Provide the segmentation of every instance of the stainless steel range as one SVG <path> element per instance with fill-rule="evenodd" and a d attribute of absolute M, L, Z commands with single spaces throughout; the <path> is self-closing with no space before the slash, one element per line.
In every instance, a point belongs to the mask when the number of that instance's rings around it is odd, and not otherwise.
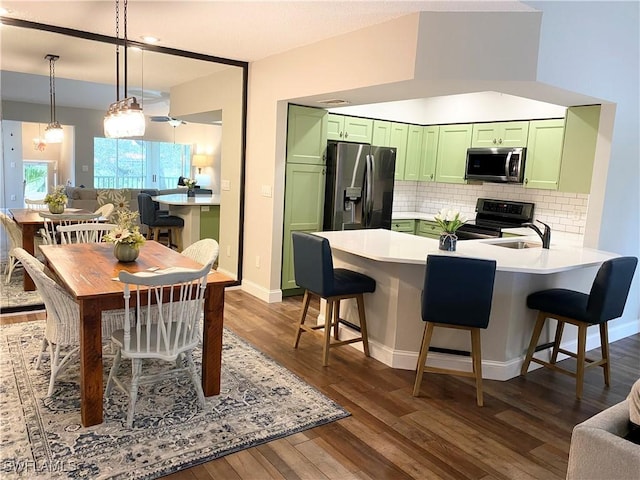
<path fill-rule="evenodd" d="M 491 199 L 479 198 L 476 205 L 476 216 L 475 220 L 470 221 L 461 226 L 456 232 L 456 234 L 459 240 L 501 237 L 503 229 L 520 227 L 524 224 L 531 223 L 533 219 L 534 207 L 533 203 Z"/>

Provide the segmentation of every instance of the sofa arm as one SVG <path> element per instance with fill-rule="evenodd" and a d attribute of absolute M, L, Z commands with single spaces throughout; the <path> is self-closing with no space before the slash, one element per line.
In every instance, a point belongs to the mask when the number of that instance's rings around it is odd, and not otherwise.
<path fill-rule="evenodd" d="M 638 480 L 640 470 L 640 446 L 623 438 L 628 433 L 629 411 L 628 403 L 626 400 L 607 409 L 582 423 L 575 426 L 572 433 L 567 474 L 567 480 L 607 479 L 626 480 Z"/>

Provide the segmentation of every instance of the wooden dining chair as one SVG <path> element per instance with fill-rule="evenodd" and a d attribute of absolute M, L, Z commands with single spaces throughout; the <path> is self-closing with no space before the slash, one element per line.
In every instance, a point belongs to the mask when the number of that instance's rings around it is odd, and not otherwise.
<path fill-rule="evenodd" d="M 108 223 L 75 223 L 77 224 L 65 225 L 58 225 L 56 230 L 59 235 L 61 244 L 86 243 L 100 243 L 105 235 L 117 227 L 117 225 Z"/>
<path fill-rule="evenodd" d="M 177 269 L 169 273 L 145 272 L 130 273 L 125 271 L 120 271 L 119 280 L 124 283 L 125 320 L 124 328 L 113 332 L 111 338 L 116 354 L 109 376 L 104 397 L 109 398 L 114 385 L 130 396 L 125 425 L 132 427 L 135 407 L 140 385 L 152 384 L 167 378 L 182 377 L 188 375 L 194 388 L 201 408 L 206 405 L 200 377 L 193 361 L 192 352 L 200 342 L 199 322 L 204 308 L 204 299 L 208 275 L 213 265 L 210 261 L 201 270 Z M 165 362 L 169 367 L 160 372 L 142 375 L 142 364 L 144 360 L 155 360 Z M 132 374 L 130 384 L 126 384 L 118 374 L 122 357 L 131 360 Z"/>
<path fill-rule="evenodd" d="M 45 305 L 46 313 L 46 323 L 42 347 L 36 363 L 36 369 L 40 369 L 45 352 L 49 349 L 50 365 L 50 378 L 47 396 L 53 396 L 56 380 L 72 361 L 78 359 L 79 349 L 80 316 L 78 305 L 70 294 L 53 279 L 53 274 L 47 274 L 45 265 L 22 248 L 16 248 L 14 253 L 34 282 Z M 102 339 L 108 339 L 114 330 L 122 328 L 124 321 L 125 310 L 102 311 Z"/>

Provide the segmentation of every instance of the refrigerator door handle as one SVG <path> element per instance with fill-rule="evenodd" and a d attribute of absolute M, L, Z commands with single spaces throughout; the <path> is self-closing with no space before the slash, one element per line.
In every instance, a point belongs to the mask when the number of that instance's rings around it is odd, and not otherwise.
<path fill-rule="evenodd" d="M 364 226 L 366 227 L 370 226 L 373 209 L 374 188 L 374 184 L 373 180 L 374 178 L 375 160 L 373 155 L 367 155 L 366 159 L 365 178 L 365 198 L 363 202 L 364 212 L 363 211 L 364 221 Z"/>

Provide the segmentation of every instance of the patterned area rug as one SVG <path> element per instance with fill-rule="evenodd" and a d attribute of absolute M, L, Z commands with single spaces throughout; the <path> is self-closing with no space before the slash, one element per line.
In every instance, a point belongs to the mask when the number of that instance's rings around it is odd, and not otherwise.
<path fill-rule="evenodd" d="M 0 299 L 0 313 L 9 313 L 13 312 L 35 310 L 44 309 L 44 305 L 37 291 L 25 292 L 23 289 L 23 268 L 17 267 L 12 274 L 11 281 L 9 284 L 4 284 L 5 276 L 2 275 L 2 283 L 0 288 L 1 292 Z M 3 274 L 5 270 L 5 265 L 1 264 L 2 272 Z"/>
<path fill-rule="evenodd" d="M 133 426 L 130 430 L 125 425 L 127 397 L 115 388 L 111 398 L 104 403 L 104 424 L 84 429 L 79 422 L 79 363 L 74 363 L 62 374 L 52 397 L 46 397 L 49 375 L 48 360 L 39 372 L 35 366 L 45 324 L 41 321 L 0 327 L 0 442 L 0 478 L 7 479 L 45 478 L 140 479 L 155 478 L 250 447 L 346 417 L 347 411 L 229 331 L 225 329 L 221 395 L 207 398 L 205 411 L 198 410 L 196 395 L 187 380 L 179 383 L 170 380 L 140 389 Z M 108 358 L 105 362 L 105 385 L 111 362 Z M 194 356 L 200 365 L 201 351 L 197 350 Z M 123 361 L 123 373 L 131 367 Z"/>

